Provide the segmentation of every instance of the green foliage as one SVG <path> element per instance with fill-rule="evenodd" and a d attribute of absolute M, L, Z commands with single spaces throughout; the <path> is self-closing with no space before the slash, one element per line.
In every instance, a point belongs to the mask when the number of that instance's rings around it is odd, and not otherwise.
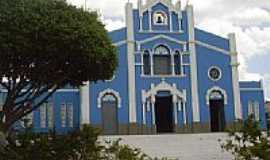
<path fill-rule="evenodd" d="M 5 116 L 5 123 L 1 126 L 6 132 L 12 124 L 26 115 L 38 107 L 44 102 L 58 89 L 68 85 L 78 87 L 87 81 L 93 81 L 109 79 L 112 77 L 117 65 L 117 59 L 116 50 L 108 36 L 108 35 L 96 12 L 88 12 L 74 6 L 67 4 L 65 0 L 0 0 L 0 81 L 1 87 L 8 91 L 6 101 L 3 107 L 3 111 L 0 115 L 0 126 Z M 24 88 L 25 92 L 21 92 Z"/>
<path fill-rule="evenodd" d="M 151 160 L 152 158 L 143 153 L 138 149 L 134 149 L 127 145 L 121 145 L 119 140 L 112 142 L 101 143 L 98 139 L 99 133 L 97 130 L 85 125 L 81 131 L 76 131 L 70 134 L 66 135 L 56 135 L 55 133 L 43 134 L 39 134 L 28 132 L 14 136 L 8 138 L 8 145 L 0 145 L 0 157 L 4 157 L 4 160 L 28 160 L 32 159 L 43 160 Z"/>
<path fill-rule="evenodd" d="M 236 130 L 232 130 L 228 133 L 230 138 L 225 141 L 225 142 L 221 144 L 221 147 L 227 151 L 231 152 L 235 157 L 236 160 L 253 160 L 255 159 L 270 160 L 270 140 L 269 133 L 263 132 L 261 130 L 258 122 L 254 120 L 254 116 L 250 116 L 244 123 L 240 130 L 234 131 Z"/>

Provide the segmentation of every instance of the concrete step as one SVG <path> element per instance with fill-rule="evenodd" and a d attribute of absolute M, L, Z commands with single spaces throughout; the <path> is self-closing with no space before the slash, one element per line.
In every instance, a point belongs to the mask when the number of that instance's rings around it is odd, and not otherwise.
<path fill-rule="evenodd" d="M 227 133 L 208 133 L 206 134 L 172 134 L 150 135 L 140 135 L 118 136 L 102 136 L 101 139 L 104 140 L 116 140 L 121 137 L 122 141 L 121 144 L 127 144 L 133 147 L 140 148 L 142 149 L 142 151 L 152 157 L 159 157 L 157 158 L 165 157 L 172 158 L 180 160 L 232 160 L 233 158 L 231 154 L 221 150 L 219 139 L 223 140 L 227 138 Z"/>

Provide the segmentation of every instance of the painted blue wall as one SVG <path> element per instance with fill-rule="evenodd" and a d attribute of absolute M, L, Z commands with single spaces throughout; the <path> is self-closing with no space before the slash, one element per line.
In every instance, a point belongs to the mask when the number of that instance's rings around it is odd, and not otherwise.
<path fill-rule="evenodd" d="M 73 129 L 78 129 L 80 126 L 80 98 L 79 91 L 67 91 L 63 92 L 57 92 L 47 101 L 50 102 L 53 104 L 54 121 L 54 128 L 50 129 L 46 127 L 47 128 L 41 128 L 40 125 L 40 108 L 38 108 L 35 112 L 34 110 L 33 124 L 34 128 L 33 128 L 35 132 L 42 132 L 55 131 L 58 133 L 65 133 L 75 130 Z M 66 127 L 62 127 L 61 124 L 61 104 L 63 104 L 63 103 L 67 104 L 68 103 L 72 103 L 73 105 L 73 127 L 68 127 L 66 124 Z"/>
<path fill-rule="evenodd" d="M 259 114 L 261 127 L 264 129 L 266 129 L 267 125 L 267 123 L 265 115 L 265 104 L 264 93 L 261 82 L 257 81 L 249 81 L 251 82 L 246 81 L 244 82 L 240 82 L 239 84 L 240 88 L 241 104 L 242 104 L 243 118 L 246 119 L 248 118 L 248 105 L 249 101 L 254 101 L 259 102 Z"/>
<path fill-rule="evenodd" d="M 108 88 L 112 89 L 119 93 L 121 98 L 121 108 L 118 109 L 118 119 L 119 123 L 128 123 L 129 116 L 128 101 L 128 82 L 127 71 L 128 73 L 127 66 L 127 46 L 125 45 L 121 45 L 118 49 L 118 54 L 119 61 L 118 68 L 115 74 L 115 78 L 111 81 L 100 81 L 96 83 L 91 83 L 90 86 L 90 107 L 91 105 L 90 113 L 91 123 L 95 124 L 99 124 L 102 122 L 101 109 L 102 108 L 98 108 L 98 104 L 97 104 L 99 93 Z"/>

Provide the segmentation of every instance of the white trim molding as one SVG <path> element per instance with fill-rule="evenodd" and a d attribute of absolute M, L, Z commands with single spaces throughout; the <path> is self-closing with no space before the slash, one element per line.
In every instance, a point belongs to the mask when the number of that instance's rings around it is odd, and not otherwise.
<path fill-rule="evenodd" d="M 148 38 L 145 39 L 140 41 L 137 41 L 137 46 L 138 50 L 142 50 L 139 48 L 141 48 L 141 44 L 147 43 L 158 39 L 165 39 L 175 43 L 183 45 L 183 49 L 185 44 L 186 46 L 187 42 L 183 41 L 181 41 L 177 39 L 161 34 L 162 35 L 158 35 Z"/>
<path fill-rule="evenodd" d="M 126 5 L 125 9 L 126 13 L 126 18 L 127 38 L 127 53 L 128 73 L 128 91 L 129 111 L 129 123 L 135 123 L 137 122 L 136 103 L 136 93 L 135 70 L 135 49 L 134 32 L 133 13 L 133 8 L 132 3 L 128 2 Z"/>
<path fill-rule="evenodd" d="M 215 86 L 207 90 L 206 97 L 206 103 L 209 107 L 210 103 L 210 96 L 213 91 L 217 91 L 221 92 L 221 93 L 223 96 L 224 100 L 224 104 L 227 105 L 228 103 L 228 98 L 227 94 L 225 90 L 218 86 Z"/>
<path fill-rule="evenodd" d="M 155 107 L 156 95 L 157 95 L 159 91 L 169 91 L 172 96 L 174 120 L 175 125 L 176 124 L 178 124 L 178 104 L 185 104 L 181 107 L 183 107 L 183 114 L 185 125 L 186 123 L 186 107 L 185 105 L 187 101 L 186 96 L 186 91 L 184 88 L 182 91 L 178 90 L 175 83 L 173 84 L 172 85 L 164 81 L 166 80 L 164 79 L 161 80 L 163 81 L 156 85 L 152 84 L 151 85 L 151 89 L 147 91 L 143 90 L 142 91 L 142 100 L 143 114 L 142 112 L 143 118 L 143 122 L 145 125 L 146 121 L 146 111 L 150 111 L 151 110 L 152 118 L 152 123 L 154 126 L 155 122 Z M 144 108 L 146 107 L 147 109 Z M 150 108 L 151 105 L 151 109 Z"/>
<path fill-rule="evenodd" d="M 120 95 L 119 92 L 116 91 L 112 89 L 108 88 L 109 89 L 106 89 L 102 91 L 99 93 L 97 101 L 98 105 L 97 107 L 100 108 L 102 107 L 102 99 L 106 94 L 110 94 L 114 95 L 117 99 L 117 104 L 118 108 L 122 108 L 121 107 L 122 100 Z"/>
<path fill-rule="evenodd" d="M 209 49 L 222 53 L 226 55 L 230 55 L 230 52 L 226 50 L 213 45 L 212 45 L 199 41 L 195 40 L 197 41 L 192 41 L 194 42 L 190 41 L 189 43 L 194 43 L 201 46 L 206 48 Z"/>
<path fill-rule="evenodd" d="M 115 46 L 119 46 L 123 45 L 127 43 L 127 40 L 121 40 L 123 41 L 114 42 L 113 45 Z"/>
<path fill-rule="evenodd" d="M 178 97 L 178 99 L 182 99 L 185 103 L 186 101 L 186 90 L 183 90 L 181 91 L 177 89 L 176 84 L 170 85 L 169 83 L 165 82 L 164 78 L 161 83 L 157 84 L 156 86 L 153 84 L 151 84 L 151 89 L 149 91 L 145 92 L 144 93 L 142 96 L 144 102 L 146 102 L 146 99 L 150 97 L 155 101 L 155 95 L 157 95 L 159 91 L 170 91 L 170 92 L 173 96 L 177 96 L 172 100 L 175 102 L 176 102 Z"/>
<path fill-rule="evenodd" d="M 231 58 L 232 76 L 233 89 L 234 101 L 234 105 L 235 119 L 242 119 L 242 108 L 240 98 L 239 75 L 238 68 L 239 64 L 238 59 L 238 55 L 236 47 L 236 43 L 235 34 L 231 33 L 228 35 L 229 39 L 230 52 Z"/>
<path fill-rule="evenodd" d="M 87 81 L 86 85 L 81 87 L 80 90 L 81 105 L 80 108 L 81 106 L 80 113 L 81 111 L 80 116 L 80 123 L 81 125 L 86 124 L 90 124 L 90 83 L 88 82 Z"/>
<path fill-rule="evenodd" d="M 240 88 L 240 91 L 264 91 L 264 89 L 262 88 Z"/>
<path fill-rule="evenodd" d="M 191 72 L 191 86 L 192 102 L 193 120 L 195 122 L 200 122 L 200 114 L 199 105 L 198 88 L 198 84 L 197 65 L 196 48 L 195 43 L 189 43 L 190 58 Z M 195 42 L 194 21 L 193 6 L 191 5 L 187 5 L 186 9 L 187 11 L 188 24 L 188 28 L 189 42 Z"/>

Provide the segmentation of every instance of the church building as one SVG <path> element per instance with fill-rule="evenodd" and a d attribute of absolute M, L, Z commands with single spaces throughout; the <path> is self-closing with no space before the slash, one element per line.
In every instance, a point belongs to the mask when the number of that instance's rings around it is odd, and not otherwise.
<path fill-rule="evenodd" d="M 226 37 L 221 37 L 198 28 L 194 26 L 194 20 L 193 5 L 187 5 L 183 10 L 180 1 L 174 3 L 170 0 L 138 0 L 138 5 L 135 9 L 132 4 L 128 2 L 125 7 L 126 27 L 108 33 L 118 50 L 119 65 L 114 75 L 110 80 L 88 83 L 79 89 L 60 89 L 40 108 L 32 114 L 34 130 L 40 132 L 46 132 L 50 130 L 54 130 L 59 133 L 65 133 L 72 130 L 79 129 L 82 124 L 89 124 L 102 130 L 104 134 L 112 135 L 123 134 L 145 134 L 178 133 L 221 132 L 238 124 L 238 120 L 244 120 L 251 114 L 255 114 L 255 119 L 259 121 L 262 128 L 266 128 L 265 105 L 262 81 L 239 81 L 238 63 L 235 34 L 231 33 Z"/>

